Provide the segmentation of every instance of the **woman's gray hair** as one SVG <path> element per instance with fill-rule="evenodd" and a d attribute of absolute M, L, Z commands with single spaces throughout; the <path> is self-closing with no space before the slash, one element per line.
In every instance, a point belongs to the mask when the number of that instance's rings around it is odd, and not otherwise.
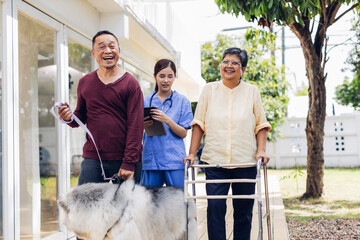
<path fill-rule="evenodd" d="M 225 50 L 222 57 L 222 61 L 226 56 L 227 55 L 235 55 L 240 59 L 242 68 L 247 66 L 248 59 L 247 52 L 245 50 L 241 50 L 241 49 L 236 47 L 232 47 Z"/>

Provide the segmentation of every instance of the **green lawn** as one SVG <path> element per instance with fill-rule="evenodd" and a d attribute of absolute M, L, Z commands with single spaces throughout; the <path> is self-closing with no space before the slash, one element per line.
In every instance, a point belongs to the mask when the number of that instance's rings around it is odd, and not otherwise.
<path fill-rule="evenodd" d="M 71 187 L 75 187 L 78 183 L 78 176 L 75 176 L 71 177 L 70 181 L 70 185 Z"/>
<path fill-rule="evenodd" d="M 360 201 L 360 168 L 346 169 L 340 169 L 336 168 L 334 169 L 325 169 L 324 176 L 324 198 L 330 200 L 349 200 Z M 285 198 L 295 197 L 301 195 L 305 192 L 306 184 L 306 170 L 302 170 L 303 174 L 302 176 L 299 175 L 295 176 L 296 170 L 284 169 L 286 170 L 278 170 L 268 169 L 268 174 L 274 174 L 278 175 L 279 181 L 281 188 L 282 192 L 282 196 Z"/>
<path fill-rule="evenodd" d="M 51 176 L 49 177 L 42 177 L 40 178 L 41 186 L 41 196 L 42 200 L 56 201 L 56 177 Z M 74 177 L 73 175 L 70 180 L 70 186 L 73 187 L 77 185 L 78 181 L 78 176 Z"/>
<path fill-rule="evenodd" d="M 299 174 L 299 171 L 286 169 L 287 170 L 277 170 L 269 169 L 267 174 L 274 174 L 278 175 L 280 185 L 285 207 L 286 216 L 292 218 L 304 219 L 321 217 L 330 218 L 360 218 L 360 168 L 344 169 L 337 169 L 325 169 L 324 174 L 324 188 L 323 197 L 319 199 L 311 199 L 304 201 L 299 201 L 298 198 L 305 192 L 306 184 L 306 170 L 301 170 L 303 174 Z"/>

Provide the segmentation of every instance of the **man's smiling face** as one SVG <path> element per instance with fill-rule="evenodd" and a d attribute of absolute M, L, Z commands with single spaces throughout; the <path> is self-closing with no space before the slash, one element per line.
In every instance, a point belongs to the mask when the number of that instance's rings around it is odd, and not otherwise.
<path fill-rule="evenodd" d="M 92 54 L 101 68 L 111 69 L 115 67 L 119 59 L 120 51 L 119 45 L 118 44 L 115 38 L 111 35 L 107 34 L 104 34 L 97 37 L 93 46 L 92 53 Z"/>

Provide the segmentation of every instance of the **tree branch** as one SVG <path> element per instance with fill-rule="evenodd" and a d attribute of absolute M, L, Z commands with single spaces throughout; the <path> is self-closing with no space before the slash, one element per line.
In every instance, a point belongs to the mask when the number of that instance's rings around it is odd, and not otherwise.
<path fill-rule="evenodd" d="M 305 25 L 304 24 L 304 29 L 307 29 L 311 34 L 310 29 L 310 19 L 307 17 L 302 17 L 302 19 Z"/>
<path fill-rule="evenodd" d="M 322 68 L 324 72 L 326 62 L 329 60 L 325 58 L 327 58 L 327 46 L 329 38 L 330 37 L 326 37 L 325 42 L 324 51 L 324 55 L 322 67 Z"/>
<path fill-rule="evenodd" d="M 326 27 L 327 17 L 327 11 L 325 6 L 325 9 L 322 8 L 321 11 L 319 22 L 316 33 L 314 39 L 315 53 L 316 51 L 316 53 L 320 60 L 321 59 L 322 51 L 321 53 L 324 42 L 324 40 L 326 36 L 326 32 L 327 26 Z M 322 7 L 324 6 L 326 5 L 322 3 Z"/>
<path fill-rule="evenodd" d="M 324 15 L 325 15 L 326 5 L 329 4 L 329 1 L 327 1 L 321 0 L 320 3 L 321 7 L 321 11 L 323 14 Z"/>
<path fill-rule="evenodd" d="M 359 6 L 360 4 L 360 3 L 356 3 L 358 4 L 355 4 L 351 7 L 348 9 L 338 17 L 335 19 L 334 20 L 331 24 L 335 23 L 337 21 L 346 14 L 350 11 Z"/>
<path fill-rule="evenodd" d="M 331 26 L 334 22 L 335 17 L 340 7 L 340 4 L 337 2 L 335 2 L 330 5 L 329 6 L 327 12 L 327 17 L 328 15 L 327 21 L 326 23 L 327 27 Z"/>
<path fill-rule="evenodd" d="M 294 22 L 294 23 L 289 24 L 289 26 L 291 29 L 300 40 L 301 40 L 301 37 L 303 37 L 301 33 L 304 31 L 304 27 L 300 24 L 298 22 Z"/>
<path fill-rule="evenodd" d="M 324 25 L 322 26 L 325 27 L 324 23 L 326 18 L 327 16 L 327 7 L 326 7 L 329 3 L 330 5 L 330 0 L 326 0 L 328 1 L 321 1 L 321 11 L 319 23 L 320 24 Z M 321 21 L 322 18 L 324 21 Z"/>
<path fill-rule="evenodd" d="M 315 18 L 314 17 L 312 24 L 310 32 L 312 35 L 312 33 L 314 29 L 315 22 Z"/>
<path fill-rule="evenodd" d="M 340 43 L 334 45 L 326 52 L 328 53 L 334 48 L 340 45 L 344 45 L 344 43 L 345 43 L 352 40 L 352 37 L 351 37 L 346 40 Z"/>

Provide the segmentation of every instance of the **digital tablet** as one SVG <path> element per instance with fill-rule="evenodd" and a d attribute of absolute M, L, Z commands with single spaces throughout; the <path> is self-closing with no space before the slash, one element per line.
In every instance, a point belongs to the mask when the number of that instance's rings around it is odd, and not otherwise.
<path fill-rule="evenodd" d="M 151 120 L 152 119 L 151 116 L 151 112 L 150 114 L 152 108 L 153 109 L 157 109 L 157 107 L 145 107 L 144 110 L 144 118 L 148 116 L 150 116 L 150 118 L 146 120 Z"/>
<path fill-rule="evenodd" d="M 153 120 L 153 122 L 153 124 L 145 129 L 145 132 L 147 136 L 158 136 L 165 135 L 167 134 L 163 123 L 159 121 L 154 120 L 151 117 L 150 111 L 152 110 L 150 109 L 157 109 L 157 107 L 145 107 L 144 110 L 144 117 L 149 116 L 150 116 L 150 118 L 145 121 L 152 120 Z"/>

